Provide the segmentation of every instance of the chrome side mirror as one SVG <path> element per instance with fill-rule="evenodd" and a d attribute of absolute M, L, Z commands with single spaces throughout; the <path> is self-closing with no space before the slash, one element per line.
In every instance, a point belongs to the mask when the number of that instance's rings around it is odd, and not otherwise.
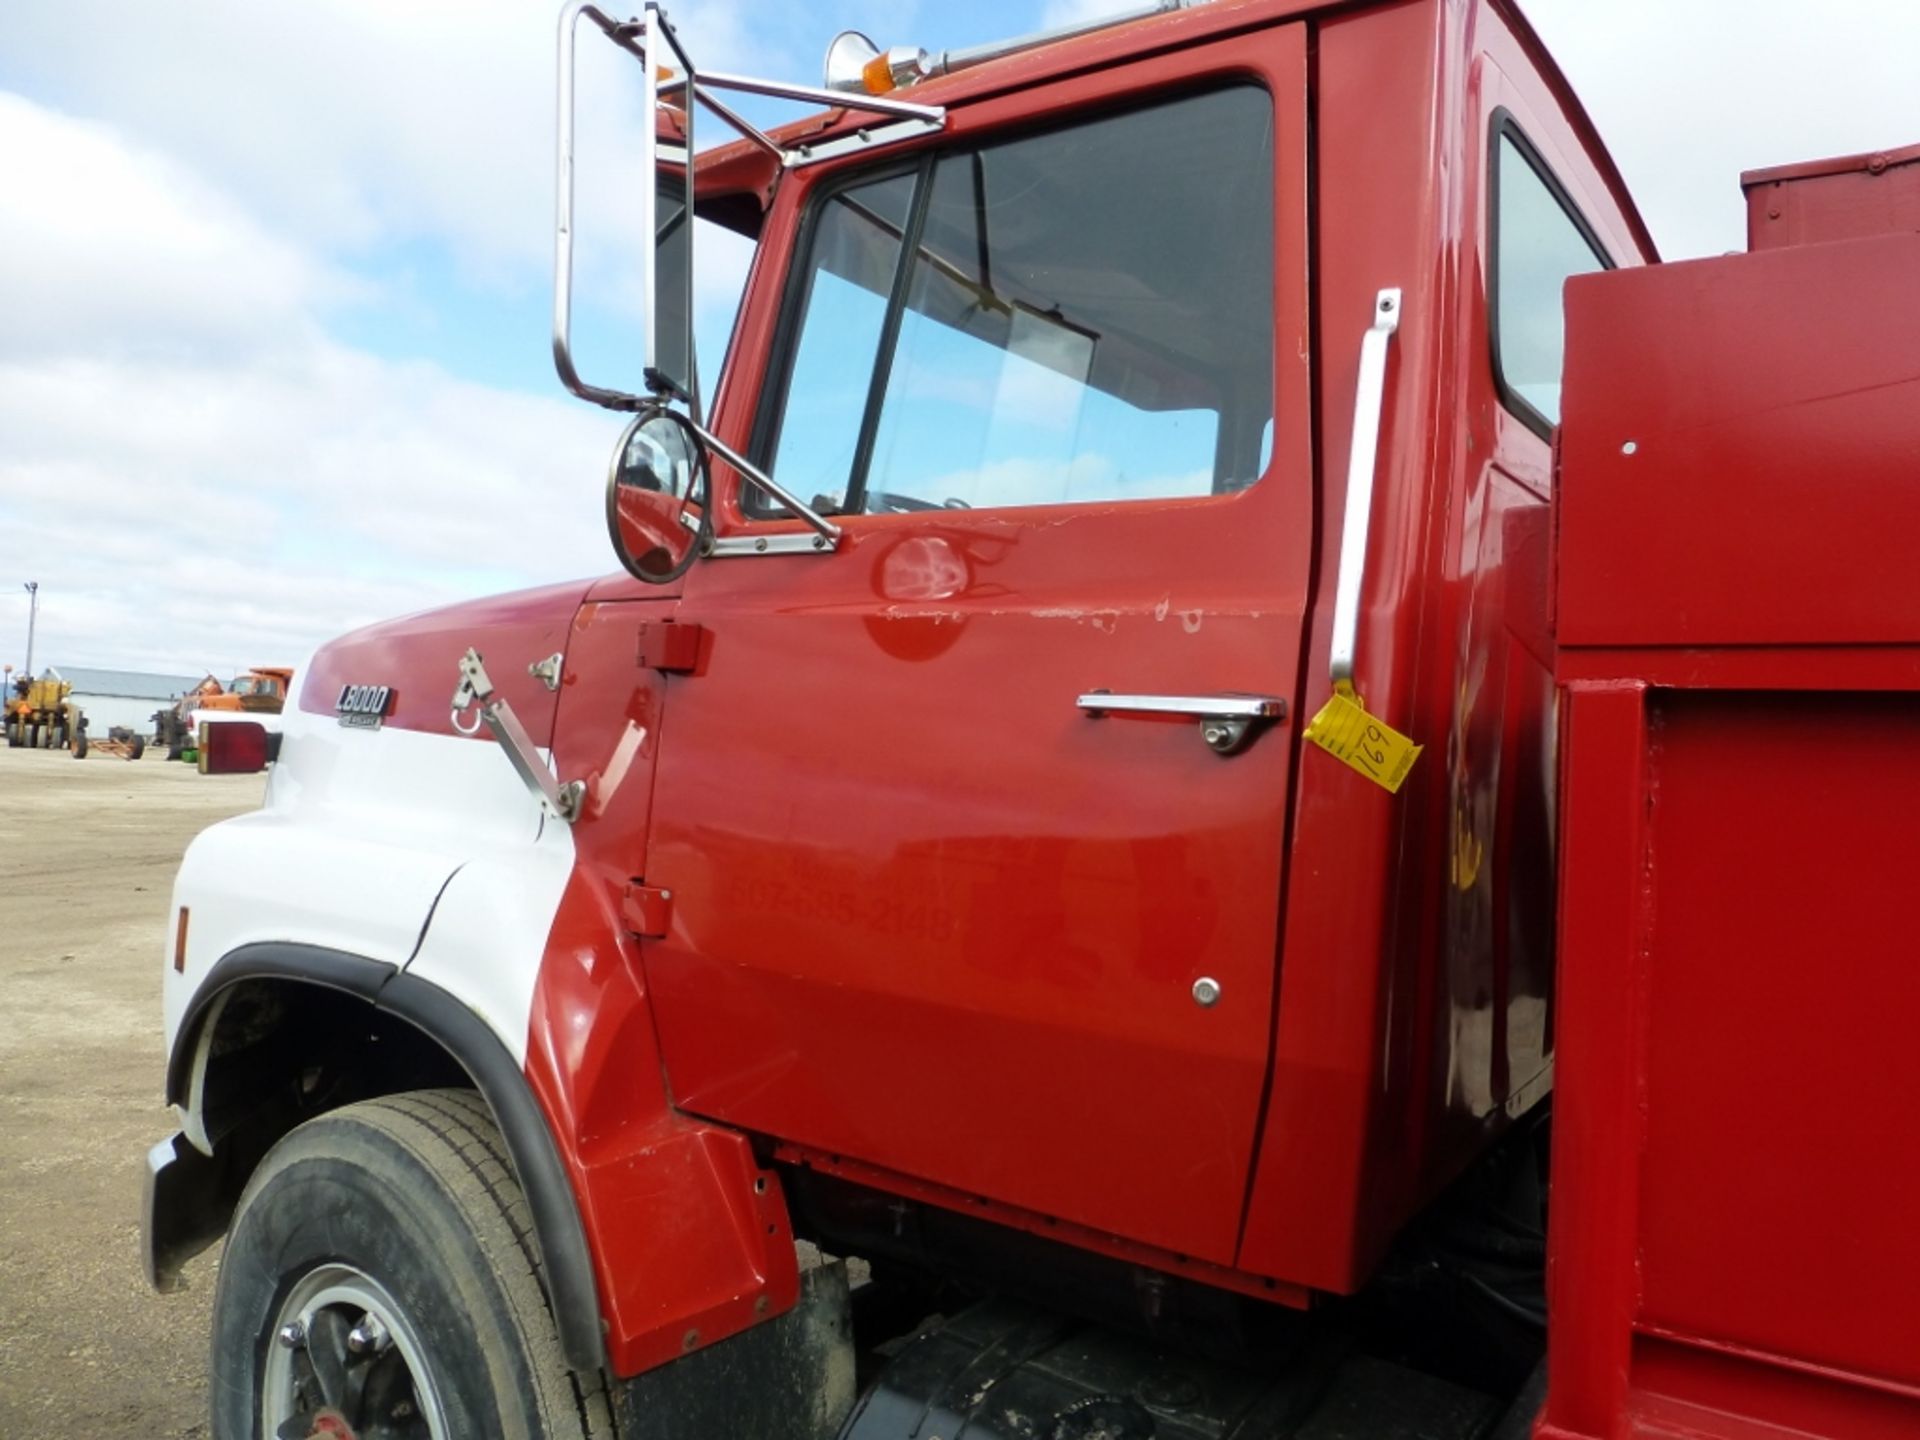
<path fill-rule="evenodd" d="M 609 471 L 606 499 L 607 522 L 612 546 L 627 571 L 647 584 L 665 584 L 679 578 L 710 543 L 712 523 L 708 494 L 707 450 L 693 424 L 681 414 L 658 405 L 640 413 L 622 432 Z"/>
<path fill-rule="evenodd" d="M 656 0 L 649 0 L 638 19 L 620 22 L 586 0 L 573 0 L 563 8 L 559 23 L 555 273 L 552 349 L 557 372 L 566 388 L 581 398 L 614 410 L 641 410 L 655 399 L 676 398 L 691 404 L 695 389 L 692 326 L 694 99 L 698 82 L 691 62 Z M 570 348 L 574 217 L 574 109 L 575 32 L 582 17 L 592 22 L 613 44 L 637 60 L 640 83 L 639 218 L 642 227 L 640 347 L 647 397 L 589 384 L 579 374 Z"/>

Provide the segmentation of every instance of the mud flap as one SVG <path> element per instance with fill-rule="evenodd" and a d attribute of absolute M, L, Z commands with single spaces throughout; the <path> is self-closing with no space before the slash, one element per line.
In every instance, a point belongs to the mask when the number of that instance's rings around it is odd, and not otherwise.
<path fill-rule="evenodd" d="M 179 1267 L 221 1238 L 232 1210 L 232 1192 L 222 1185 L 226 1168 L 193 1149 L 183 1135 L 177 1134 L 153 1146 L 148 1153 L 142 1205 L 142 1260 L 147 1281 L 156 1290 L 164 1293 L 179 1288 Z"/>
<path fill-rule="evenodd" d="M 755 1440 L 834 1440 L 855 1400 L 855 1368 L 849 1286 L 844 1263 L 832 1262 L 802 1274 L 800 1301 L 786 1313 L 616 1386 L 618 1433 L 644 1434 L 651 1440 L 708 1440 L 715 1436 L 751 1437 Z"/>

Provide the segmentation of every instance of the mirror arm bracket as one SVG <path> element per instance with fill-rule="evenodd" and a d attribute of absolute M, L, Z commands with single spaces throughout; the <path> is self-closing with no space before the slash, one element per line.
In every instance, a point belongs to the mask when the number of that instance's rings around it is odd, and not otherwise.
<path fill-rule="evenodd" d="M 671 399 L 679 400 L 690 408 L 696 408 L 696 398 L 664 372 L 654 367 L 647 367 L 643 377 L 649 389 L 657 396 L 663 395 Z"/>
<path fill-rule="evenodd" d="M 841 529 L 722 442 L 703 426 L 694 423 L 693 428 L 707 446 L 731 467 L 773 497 L 816 532 L 824 543 L 820 548 L 835 549 L 843 533 Z"/>

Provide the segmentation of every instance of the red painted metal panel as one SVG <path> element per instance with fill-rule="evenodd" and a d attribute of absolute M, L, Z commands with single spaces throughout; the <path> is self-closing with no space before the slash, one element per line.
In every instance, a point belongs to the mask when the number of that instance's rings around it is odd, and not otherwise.
<path fill-rule="evenodd" d="M 1912 1300 L 1920 1291 L 1920 1156 L 1907 1141 L 1920 1088 L 1911 1035 L 1920 1000 L 1909 876 L 1920 872 L 1920 696 L 1665 694 L 1653 713 L 1650 854 L 1655 922 L 1648 946 L 1640 1325 L 1920 1388 L 1920 1330 Z"/>
<path fill-rule="evenodd" d="M 1324 697 L 1328 608 L 1336 573 L 1357 332 L 1335 317 L 1363 315 L 1382 283 L 1403 284 L 1407 303 L 1393 368 L 1359 653 L 1367 701 L 1429 747 L 1399 798 L 1391 802 L 1321 756 L 1304 756 L 1297 784 L 1274 1075 L 1239 1264 L 1334 1291 L 1357 1288 L 1398 1228 L 1551 1084 L 1555 706 L 1548 619 L 1548 443 L 1503 409 L 1493 381 L 1486 309 L 1487 130 L 1497 109 L 1518 119 L 1623 264 L 1652 252 L 1552 76 L 1536 69 L 1537 44 L 1504 6 L 1407 6 L 1358 12 L 1321 27 L 1318 51 L 1319 280 L 1322 345 L 1321 585 L 1307 666 L 1309 713 Z"/>
<path fill-rule="evenodd" d="M 663 926 L 668 903 L 635 887 L 647 864 L 645 841 L 665 682 L 658 670 L 641 664 L 640 636 L 671 613 L 667 602 L 589 602 L 573 617 L 554 743 L 557 773 L 587 784 L 581 813 L 572 828 L 577 862 L 540 963 L 529 1030 L 526 1068 L 572 1181 L 595 1263 L 611 1365 L 618 1374 L 635 1374 L 783 1312 L 797 1299 L 799 1278 L 778 1178 L 758 1165 L 744 1135 L 679 1115 L 668 1096 L 634 929 Z"/>
<path fill-rule="evenodd" d="M 634 1375 L 789 1310 L 798 1298 L 798 1268 L 778 1176 L 760 1168 L 744 1135 L 686 1119 L 675 1112 L 666 1093 L 640 963 L 603 878 L 580 868 L 569 883 L 540 970 L 530 1027 L 526 1073 L 551 1125 L 575 1191 L 595 1264 L 611 1367 L 618 1375 Z"/>
<path fill-rule="evenodd" d="M 1643 1333 L 1636 1341 L 1634 1359 L 1635 1386 L 1627 1415 L 1631 1435 L 1673 1440 L 1909 1440 L 1917 1433 L 1915 1391 L 1863 1382 L 1863 1377 L 1807 1365 L 1777 1356 L 1743 1353 L 1736 1349 Z"/>
<path fill-rule="evenodd" d="M 1558 1039 L 1548 1300 L 1551 1391 L 1541 1436 L 1610 1436 L 1624 1401 L 1637 1290 L 1635 1225 L 1640 1143 L 1638 1092 L 1643 1007 L 1642 962 L 1646 742 L 1643 687 L 1630 680 L 1571 686 L 1566 699 L 1563 776 L 1559 1002 L 1565 1017 Z"/>
<path fill-rule="evenodd" d="M 1350 1291 L 1363 1279 L 1412 1190 L 1409 1172 L 1425 1138 L 1409 1134 L 1412 1035 L 1402 1020 L 1419 1006 L 1422 897 L 1405 893 L 1396 862 L 1404 837 L 1425 834 L 1414 814 L 1441 815 L 1431 749 L 1396 798 L 1312 750 L 1302 756 L 1297 783 L 1272 1080 L 1239 1254 L 1241 1267 L 1329 1290 Z M 1418 740 L 1431 740 L 1435 720 L 1414 668 L 1431 576 L 1426 531 L 1434 481 L 1420 397 L 1439 382 L 1436 341 L 1442 280 L 1429 246 L 1439 237 L 1442 261 L 1457 262 L 1457 235 L 1432 236 L 1408 198 L 1426 196 L 1429 123 L 1441 69 L 1436 7 L 1408 6 L 1327 23 L 1320 31 L 1317 174 L 1322 430 L 1319 588 L 1308 646 L 1303 713 L 1311 715 L 1330 692 L 1327 663 L 1360 332 L 1381 286 L 1403 288 L 1402 324 L 1389 359 L 1367 581 L 1360 617 L 1357 682 L 1371 709 Z M 1379 1142 L 1389 1127 L 1400 1135 L 1401 1154 L 1389 1157 Z"/>
<path fill-rule="evenodd" d="M 550 744 L 556 707 L 554 694 L 528 673 L 528 666 L 566 648 L 568 628 L 590 584 L 582 580 L 473 601 L 387 621 L 349 633 L 319 649 L 299 682 L 298 705 L 302 711 L 331 716 L 344 685 L 386 685 L 393 691 L 385 725 L 443 735 L 458 735 L 450 722 L 450 699 L 459 680 L 458 663 L 470 644 L 480 647 L 497 690 L 510 702 L 536 745 Z M 485 743 L 494 743 L 484 729 L 479 732 Z"/>
<path fill-rule="evenodd" d="M 1241 690 L 1295 698 L 1312 531 L 1305 206 L 1306 64 L 1303 32 L 1281 28 L 972 105 L 953 114 L 948 143 L 1190 87 L 1203 77 L 1262 80 L 1275 96 L 1278 132 L 1275 460 L 1265 480 L 1235 496 L 1044 509 L 846 517 L 837 553 L 712 562 L 689 573 L 679 618 L 704 625 L 711 639 L 698 675 L 672 678 L 646 877 L 674 893 L 670 934 L 645 952 L 675 1098 L 689 1111 L 1169 1251 L 1232 1264 L 1266 1072 L 1292 736 L 1275 726 L 1230 759 L 1208 750 L 1192 720 L 1086 717 L 1075 696 L 1098 687 L 1180 694 Z M 737 343 L 749 366 L 766 360 L 780 277 L 763 261 Z M 768 256 L 784 255 L 811 171 L 797 172 L 768 220 Z M 716 423 L 743 444 L 756 377 L 733 375 Z M 1222 982 L 1222 1002 L 1196 1006 L 1190 989 L 1202 974 Z M 723 530 L 744 523 L 723 492 Z"/>
<path fill-rule="evenodd" d="M 1917 1093 L 1909 1021 L 1920 1005 L 1920 974 L 1910 962 L 1911 898 L 1900 878 L 1920 866 L 1920 693 L 1648 690 L 1581 681 L 1570 689 L 1561 992 L 1568 1019 L 1560 1041 L 1550 1282 L 1552 1387 L 1542 1437 L 1810 1435 L 1850 1440 L 1920 1434 L 1920 1326 L 1910 1301 L 1920 1282 L 1911 1218 L 1920 1211 L 1920 1171 L 1903 1140 Z"/>
<path fill-rule="evenodd" d="M 1920 999 L 1907 879 L 1920 864 L 1920 618 L 1902 548 L 1878 531 L 1913 519 L 1910 417 L 1896 404 L 1920 352 L 1878 327 L 1872 285 L 1920 256 L 1911 239 L 1804 248 L 1577 283 L 1570 307 L 1568 417 L 1558 503 L 1560 676 L 1568 688 L 1561 889 L 1561 1026 L 1549 1283 L 1551 1388 L 1539 1436 L 1558 1439 L 1807 1437 L 1872 1440 L 1920 1434 L 1920 1248 L 1913 1239 L 1920 1171 L 1905 1140 L 1919 1091 L 1909 1032 Z M 1637 584 L 1605 584 L 1604 550 L 1638 536 Z M 1625 455 L 1617 425 L 1630 415 L 1650 442 Z M 1678 355 L 1688 384 L 1670 396 L 1655 382 Z M 1794 339 L 1790 354 L 1753 342 L 1771 327 Z"/>
<path fill-rule="evenodd" d="M 1566 291 L 1570 333 L 1562 443 L 1564 468 L 1581 479 L 1562 495 L 1558 637 L 1566 645 L 1672 646 L 1888 644 L 1920 641 L 1920 585 L 1887 585 L 1886 576 L 1910 574 L 1920 511 L 1914 459 L 1920 447 L 1920 237 L 1912 234 L 1574 279 Z"/>
<path fill-rule="evenodd" d="M 1748 244 L 1754 251 L 1920 230 L 1920 145 L 1899 149 L 1747 172 L 1741 179 L 1748 206 Z"/>

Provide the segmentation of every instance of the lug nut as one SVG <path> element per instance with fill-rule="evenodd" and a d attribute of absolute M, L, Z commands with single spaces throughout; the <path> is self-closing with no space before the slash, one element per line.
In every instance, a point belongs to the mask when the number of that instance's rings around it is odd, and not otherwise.
<path fill-rule="evenodd" d="M 297 1320 L 284 1325 L 277 1333 L 277 1340 L 284 1347 L 290 1349 L 296 1348 L 302 1344 L 306 1337 L 306 1330 L 303 1323 Z"/>
<path fill-rule="evenodd" d="M 370 1313 L 363 1316 L 361 1320 L 347 1335 L 348 1350 L 361 1355 L 382 1353 L 391 1343 L 391 1336 L 387 1328 L 377 1316 Z"/>

